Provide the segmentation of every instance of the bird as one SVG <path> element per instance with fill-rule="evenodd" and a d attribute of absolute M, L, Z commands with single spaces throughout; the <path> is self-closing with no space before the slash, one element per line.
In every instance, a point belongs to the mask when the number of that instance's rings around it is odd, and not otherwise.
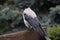
<path fill-rule="evenodd" d="M 25 6 L 21 9 L 23 9 L 23 14 L 22 12 L 23 20 L 25 25 L 29 30 L 34 29 L 32 30 L 37 30 L 41 36 L 42 38 L 42 40 L 52 40 L 48 37 L 47 36 L 45 32 L 41 26 L 40 21 L 39 22 L 38 18 L 36 14 L 30 7 Z"/>

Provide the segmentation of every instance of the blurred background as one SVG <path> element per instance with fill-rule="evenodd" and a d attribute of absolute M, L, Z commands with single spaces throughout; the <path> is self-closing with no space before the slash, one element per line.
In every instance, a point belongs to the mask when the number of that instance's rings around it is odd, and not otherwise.
<path fill-rule="evenodd" d="M 0 35 L 3 34 L 14 32 L 21 31 L 21 30 L 25 30 L 26 28 L 23 22 L 22 16 L 22 12 L 23 12 L 20 8 L 20 6 L 27 5 L 35 12 L 36 12 L 37 15 L 41 25 L 43 26 L 41 27 L 46 27 L 46 30 L 49 37 L 53 40 L 60 40 L 60 0 L 0 0 Z"/>

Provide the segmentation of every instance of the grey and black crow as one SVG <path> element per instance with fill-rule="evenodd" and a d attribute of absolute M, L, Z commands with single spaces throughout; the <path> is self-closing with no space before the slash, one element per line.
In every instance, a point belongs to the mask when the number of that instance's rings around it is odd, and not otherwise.
<path fill-rule="evenodd" d="M 29 8 L 25 8 L 23 12 L 23 19 L 26 26 L 26 27 L 30 29 L 30 30 L 33 29 L 38 31 L 42 38 L 42 40 L 50 40 L 45 33 L 42 27 L 41 26 L 36 14 L 35 13 L 32 9 L 28 7 Z"/>

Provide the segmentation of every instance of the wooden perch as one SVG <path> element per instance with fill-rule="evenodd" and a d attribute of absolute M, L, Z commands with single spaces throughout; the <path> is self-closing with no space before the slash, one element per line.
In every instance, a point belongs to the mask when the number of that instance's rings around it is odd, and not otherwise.
<path fill-rule="evenodd" d="M 8 34 L 0 35 L 0 40 L 40 40 L 41 38 L 38 32 L 35 30 L 27 31 L 29 30 L 25 30 L 23 31 L 17 32 Z"/>

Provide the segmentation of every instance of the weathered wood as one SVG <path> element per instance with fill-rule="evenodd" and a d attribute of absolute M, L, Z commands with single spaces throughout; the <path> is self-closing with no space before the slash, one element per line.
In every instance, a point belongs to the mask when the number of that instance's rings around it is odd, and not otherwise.
<path fill-rule="evenodd" d="M 13 33 L 8 34 L 0 35 L 0 40 L 39 40 L 41 38 L 39 34 L 36 30 L 30 30 L 32 31 L 24 30 L 26 31 L 22 31 Z"/>

